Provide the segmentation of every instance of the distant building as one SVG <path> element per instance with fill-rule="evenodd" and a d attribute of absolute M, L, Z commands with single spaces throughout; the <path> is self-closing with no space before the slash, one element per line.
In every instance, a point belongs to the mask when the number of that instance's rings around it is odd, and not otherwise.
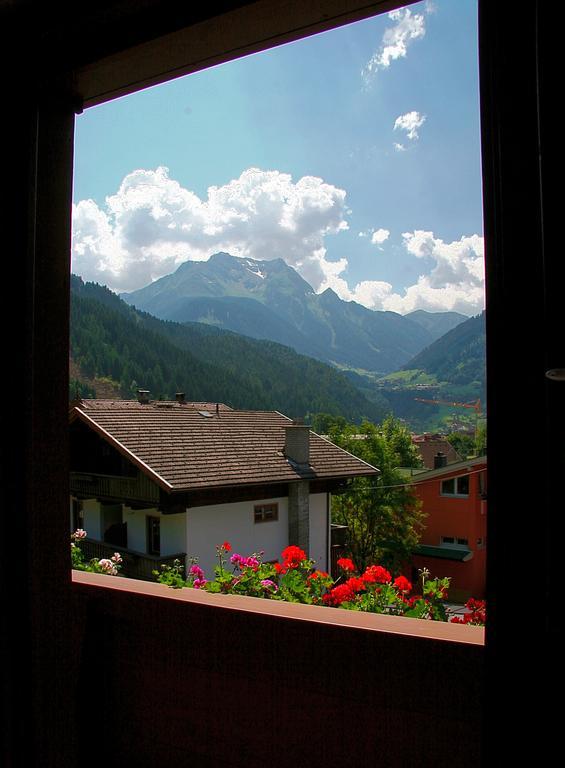
<path fill-rule="evenodd" d="M 443 436 L 439 434 L 424 433 L 424 434 L 412 436 L 412 441 L 419 451 L 424 467 L 428 469 L 433 469 L 437 464 L 436 456 L 439 454 L 443 455 L 447 464 L 460 461 L 463 459 L 447 439 Z"/>
<path fill-rule="evenodd" d="M 465 601 L 470 597 L 483 598 L 485 594 L 486 563 L 487 475 L 487 458 L 483 456 L 421 472 L 412 477 L 411 483 L 416 494 L 422 502 L 423 510 L 427 515 L 426 524 L 420 543 L 413 556 L 412 580 L 417 583 L 418 569 L 428 568 L 432 576 L 451 576 L 450 600 Z"/>
<path fill-rule="evenodd" d="M 351 478 L 379 474 L 377 469 L 277 412 L 233 410 L 223 404 L 186 402 L 180 393 L 175 401 L 150 401 L 147 392 L 140 391 L 138 401 L 85 400 L 74 403 L 70 410 L 71 526 L 85 528 L 89 538 L 80 545 L 88 557 L 102 557 L 117 546 L 124 559 L 123 573 L 149 579 L 152 569 L 177 557 L 196 556 L 209 578 L 217 562 L 215 546 L 228 539 L 235 551 L 246 554 L 264 549 L 264 560 L 277 560 L 282 549 L 293 543 L 303 548 L 322 570 L 329 570 L 331 510 L 331 493 L 343 489 Z"/>

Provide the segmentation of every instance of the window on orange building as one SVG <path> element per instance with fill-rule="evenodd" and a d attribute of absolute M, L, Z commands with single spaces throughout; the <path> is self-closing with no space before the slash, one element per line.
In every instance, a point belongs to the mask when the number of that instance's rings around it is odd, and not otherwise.
<path fill-rule="evenodd" d="M 469 475 L 465 475 L 459 477 L 447 479 L 441 482 L 441 495 L 446 496 L 469 496 Z"/>

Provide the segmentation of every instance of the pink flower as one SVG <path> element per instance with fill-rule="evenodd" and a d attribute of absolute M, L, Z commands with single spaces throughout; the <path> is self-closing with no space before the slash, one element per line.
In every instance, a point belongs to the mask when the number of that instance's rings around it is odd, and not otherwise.
<path fill-rule="evenodd" d="M 277 591 L 278 589 L 277 585 L 271 580 L 269 579 L 262 579 L 260 583 L 264 588 L 269 589 L 273 588 L 273 591 Z"/>
<path fill-rule="evenodd" d="M 116 552 L 115 552 L 111 559 L 115 564 L 120 564 L 124 561 L 123 560 L 121 556 L 120 553 Z"/>
<path fill-rule="evenodd" d="M 204 579 L 204 573 L 202 569 L 196 564 L 194 564 L 190 567 L 189 572 L 190 574 L 196 577 L 194 584 L 197 581 L 203 581 Z"/>
<path fill-rule="evenodd" d="M 105 573 L 109 575 L 117 575 L 118 572 L 113 563 L 110 559 L 103 558 L 99 560 L 98 564 L 101 569 Z"/>
<path fill-rule="evenodd" d="M 85 530 L 83 529 L 78 529 L 72 534 L 72 538 L 80 540 L 86 538 L 87 534 Z"/>

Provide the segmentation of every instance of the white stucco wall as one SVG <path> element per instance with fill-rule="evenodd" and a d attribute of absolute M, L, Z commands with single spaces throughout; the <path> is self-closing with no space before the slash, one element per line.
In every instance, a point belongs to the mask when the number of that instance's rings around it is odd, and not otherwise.
<path fill-rule="evenodd" d="M 189 509 L 187 522 L 188 540 L 187 555 L 198 556 L 200 565 L 210 579 L 214 576 L 214 566 L 218 564 L 215 547 L 227 540 L 232 544 L 232 551 L 247 556 L 257 551 L 264 550 L 263 560 L 273 560 L 280 559 L 281 551 L 292 542 L 288 542 L 288 498 L 269 499 L 193 508 Z M 327 518 L 327 493 L 310 495 L 310 557 L 316 560 L 316 566 L 324 571 L 328 569 L 326 522 Z M 279 507 L 278 521 L 255 523 L 253 509 L 255 505 L 277 502 Z"/>
<path fill-rule="evenodd" d="M 160 541 L 161 555 L 166 556 L 186 552 L 186 517 L 184 513 L 171 515 L 164 515 L 154 508 L 139 510 L 134 510 L 124 505 L 123 514 L 123 521 L 127 523 L 128 548 L 140 552 L 147 552 L 147 525 L 146 520 L 147 516 L 160 518 Z"/>
<path fill-rule="evenodd" d="M 214 574 L 214 567 L 217 563 L 215 547 L 227 540 L 232 544 L 232 552 L 248 556 L 257 551 L 264 550 L 263 560 L 274 560 L 279 558 L 281 550 L 288 545 L 288 498 L 276 498 L 190 508 L 187 514 L 188 542 L 187 555 L 198 556 L 200 565 L 204 570 L 207 577 L 212 578 Z M 278 520 L 260 523 L 254 523 L 254 505 L 278 502 Z"/>
<path fill-rule="evenodd" d="M 91 538 L 100 540 L 102 537 L 102 525 L 101 506 L 99 502 L 94 499 L 89 499 L 82 502 L 84 522 L 84 529 L 86 532 L 88 537 Z"/>
<path fill-rule="evenodd" d="M 227 540 L 231 543 L 233 551 L 246 556 L 264 549 L 264 560 L 275 560 L 280 558 L 281 551 L 292 542 L 288 542 L 288 498 L 276 498 L 190 508 L 186 514 L 164 515 L 154 508 L 135 510 L 123 505 L 123 521 L 127 523 L 128 548 L 141 552 L 147 552 L 146 516 L 160 516 L 161 555 L 165 556 L 185 552 L 189 556 L 197 556 L 208 578 L 214 577 L 214 567 L 217 563 L 215 547 Z M 316 567 L 322 570 L 328 570 L 327 545 L 327 493 L 310 494 L 310 557 L 316 561 Z M 102 539 L 101 505 L 95 500 L 85 500 L 83 504 L 85 527 L 89 538 Z M 278 520 L 260 523 L 254 523 L 254 505 L 278 503 Z"/>
<path fill-rule="evenodd" d="M 161 547 L 161 554 L 166 555 L 170 555 L 177 554 L 182 552 L 186 553 L 186 513 L 177 514 L 161 515 L 160 535 Z"/>
<path fill-rule="evenodd" d="M 129 549 L 144 553 L 147 551 L 147 535 L 146 520 L 147 516 L 162 517 L 157 509 L 134 510 L 124 505 L 123 512 L 123 522 L 127 522 L 127 545 Z"/>

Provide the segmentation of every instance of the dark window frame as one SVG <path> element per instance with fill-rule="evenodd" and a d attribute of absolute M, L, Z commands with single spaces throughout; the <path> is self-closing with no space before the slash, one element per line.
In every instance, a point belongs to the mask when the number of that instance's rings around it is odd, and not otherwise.
<path fill-rule="evenodd" d="M 279 507 L 278 502 L 273 502 L 264 504 L 254 505 L 254 523 L 258 524 L 278 521 L 279 517 L 278 518 Z M 274 513 L 270 517 L 266 516 L 270 513 Z"/>
<path fill-rule="evenodd" d="M 469 498 L 470 494 L 470 476 L 466 474 L 450 478 L 440 481 L 440 495 L 443 497 Z M 459 489 L 460 481 L 466 481 L 467 487 L 467 491 L 460 491 Z M 445 490 L 445 486 L 449 483 L 453 483 L 453 492 Z"/>
<path fill-rule="evenodd" d="M 479 38 L 487 289 L 487 398 L 489 414 L 489 496 L 487 598 L 490 602 L 486 652 L 485 728 L 506 748 L 508 761 L 522 757 L 526 745 L 539 749 L 538 733 L 545 733 L 544 749 L 558 744 L 557 709 L 523 706 L 524 699 L 543 702 L 557 662 L 551 620 L 560 582 L 553 546 L 556 521 L 553 512 L 561 505 L 560 477 L 564 468 L 565 410 L 562 406 L 563 384 L 545 377 L 546 370 L 562 366 L 562 267 L 557 249 L 544 248 L 560 227 L 559 172 L 552 79 L 561 8 L 532 0 L 521 7 L 479 0 Z M 8 178 L 12 179 L 5 217 L 8 240 L 5 281 L 17 294 L 22 322 L 15 325 L 9 302 L 5 302 L 6 356 L 20 388 L 18 406 L 5 412 L 5 540 L 23 543 L 3 551 L 3 582 L 10 585 L 7 606 L 11 619 L 3 637 L 6 658 L 26 658 L 26 665 L 8 665 L 5 701 L 10 703 L 8 738 L 23 762 L 39 753 L 44 764 L 63 764 L 74 725 L 68 703 L 74 684 L 70 630 L 75 603 L 67 556 L 57 556 L 68 544 L 68 487 L 68 344 L 69 258 L 72 169 L 73 111 L 82 109 L 81 91 L 73 85 L 86 60 L 95 69 L 109 69 L 105 55 L 118 54 L 116 67 L 128 67 L 137 76 L 132 45 L 178 28 L 171 22 L 154 30 L 149 22 L 138 36 L 119 24 L 110 36 L 113 18 L 78 47 L 53 46 L 63 32 L 53 16 L 35 17 L 35 10 L 15 3 L 3 15 L 5 101 L 12 109 L 6 122 Z M 528 452 L 527 476 L 536 479 L 538 540 L 542 550 L 536 564 L 536 579 L 521 580 L 521 602 L 533 606 L 532 631 L 517 626 L 515 594 L 506 586 L 515 568 L 515 550 L 505 542 L 505 513 L 525 514 L 522 484 L 509 487 L 506 479 L 517 470 L 515 446 L 523 445 L 524 432 L 511 397 L 501 396 L 501 387 L 519 365 L 520 391 L 536 409 L 536 451 Z M 255 28 L 256 50 L 343 23 L 356 19 L 332 4 L 332 11 L 303 26 L 281 9 L 279 35 Z M 251 51 L 220 43 L 217 59 L 202 57 L 201 67 Z M 524 642 L 517 695 L 515 656 L 507 650 Z M 20 571 L 23 545 L 32 564 L 16 581 L 11 574 Z M 129 92 L 150 84 L 141 74 Z M 101 88 L 99 102 L 117 93 Z M 153 83 L 167 79 L 157 67 Z M 525 292 L 529 299 L 529 312 L 522 312 Z M 402 3 L 382 3 L 382 12 Z M 528 254 L 527 271 L 518 259 Z M 523 346 L 530 334 L 537 344 Z M 167 77 L 183 74 L 171 68 Z M 30 706 L 37 717 L 27 718 Z M 160 58 L 155 52 L 148 65 Z"/>
<path fill-rule="evenodd" d="M 161 556 L 161 517 L 154 515 L 146 515 L 146 548 L 147 554 Z M 158 547 L 154 546 L 156 537 L 158 540 Z M 157 528 L 157 534 L 155 531 Z"/>

